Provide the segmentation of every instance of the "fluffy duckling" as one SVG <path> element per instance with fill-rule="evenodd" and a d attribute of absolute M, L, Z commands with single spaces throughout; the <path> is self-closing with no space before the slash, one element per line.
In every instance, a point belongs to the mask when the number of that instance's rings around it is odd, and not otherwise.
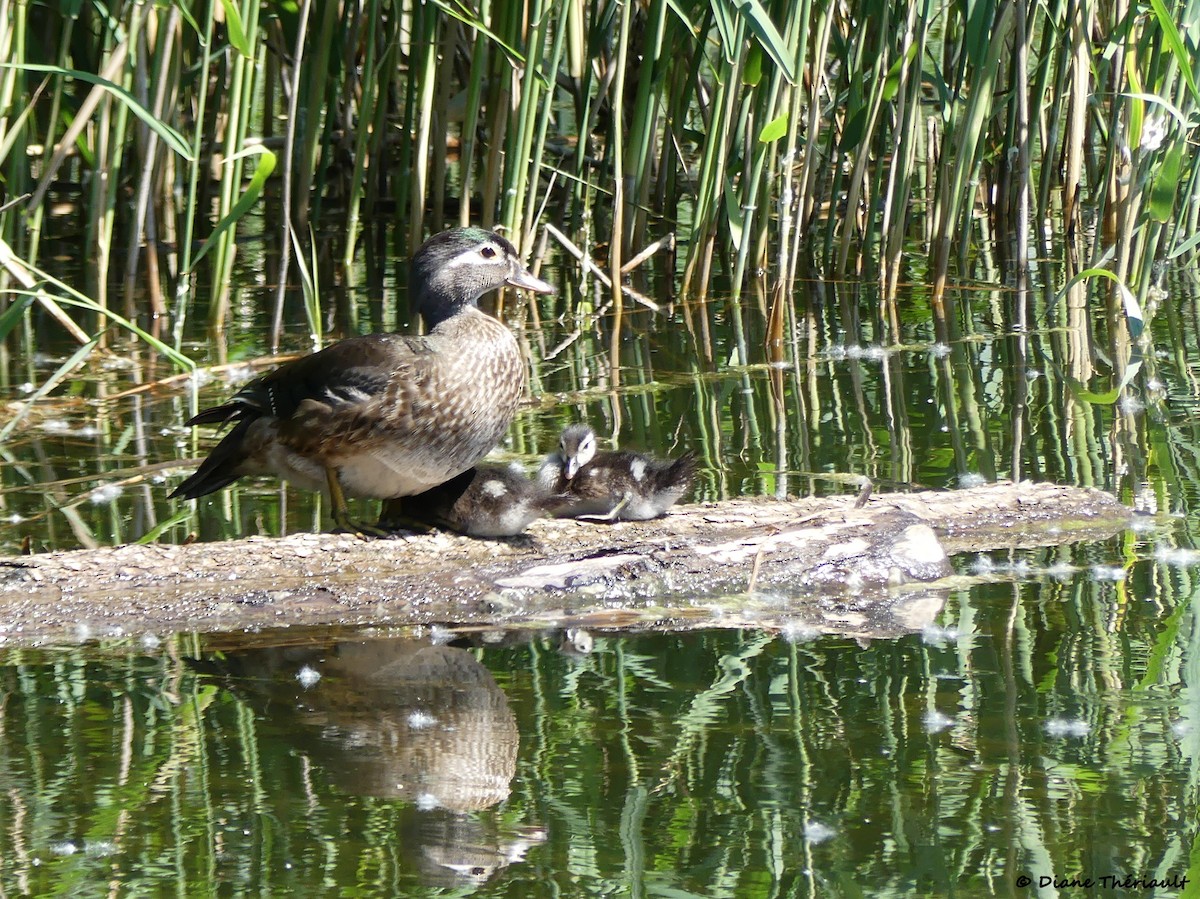
<path fill-rule="evenodd" d="M 587 517 L 608 520 L 648 520 L 661 516 L 690 489 L 695 473 L 695 457 L 690 451 L 673 460 L 663 461 L 632 452 L 597 452 L 596 435 L 585 423 L 568 426 L 561 435 L 559 451 L 546 458 L 538 473 L 538 481 L 548 492 L 563 494 L 571 498 L 571 502 L 560 505 L 553 514 L 560 517 Z"/>
<path fill-rule="evenodd" d="M 519 465 L 507 466 L 479 465 L 436 487 L 405 499 L 404 515 L 414 521 L 444 527 L 469 536 L 487 538 L 510 537 L 521 534 L 533 520 L 547 516 L 571 503 L 571 497 L 554 493 L 552 489 L 530 479 Z"/>

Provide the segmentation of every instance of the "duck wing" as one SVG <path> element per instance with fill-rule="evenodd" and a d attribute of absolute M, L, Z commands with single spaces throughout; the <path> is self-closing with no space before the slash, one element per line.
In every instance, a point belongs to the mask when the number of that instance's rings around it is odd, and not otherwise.
<path fill-rule="evenodd" d="M 332 409 L 367 403 L 381 396 L 394 378 L 404 378 L 415 368 L 420 368 L 420 358 L 431 354 L 428 339 L 401 335 L 364 335 L 345 339 L 315 353 L 290 362 L 247 383 L 227 403 L 202 411 L 188 420 L 185 425 L 216 424 L 268 416 L 284 421 L 293 417 L 301 408 L 310 409 L 317 403 Z"/>
<path fill-rule="evenodd" d="M 430 339 L 391 334 L 350 337 L 308 356 L 289 362 L 243 386 L 227 403 L 203 411 L 187 421 L 187 425 L 236 423 L 198 468 L 169 495 L 173 498 L 195 498 L 218 490 L 261 466 L 254 463 L 268 444 L 282 439 L 290 443 L 303 442 L 307 451 L 329 436 L 340 436 L 365 408 L 383 400 L 394 382 L 413 384 L 423 382 L 428 360 L 436 357 Z"/>

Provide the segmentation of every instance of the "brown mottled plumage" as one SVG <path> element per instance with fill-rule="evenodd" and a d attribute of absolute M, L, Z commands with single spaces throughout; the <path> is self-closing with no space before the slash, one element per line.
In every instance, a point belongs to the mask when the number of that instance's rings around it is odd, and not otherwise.
<path fill-rule="evenodd" d="M 237 422 L 200 467 L 170 495 L 191 499 L 217 490 L 247 474 L 273 474 L 308 489 L 330 491 L 337 525 L 350 529 L 343 495 L 386 499 L 414 495 L 442 483 L 471 467 L 498 443 L 508 429 L 525 386 L 525 368 L 517 342 L 506 326 L 477 309 L 479 297 L 506 284 L 548 294 L 554 289 L 522 267 L 514 246 L 500 235 L 477 229 L 455 229 L 431 237 L 412 259 L 411 296 L 430 330 L 424 337 L 384 334 L 353 337 L 283 366 L 247 384 L 228 403 L 193 416 L 188 425 Z"/>

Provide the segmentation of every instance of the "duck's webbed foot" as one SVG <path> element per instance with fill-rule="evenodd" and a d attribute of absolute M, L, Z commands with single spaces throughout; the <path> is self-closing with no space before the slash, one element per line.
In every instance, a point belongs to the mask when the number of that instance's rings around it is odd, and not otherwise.
<path fill-rule="evenodd" d="M 333 518 L 335 526 L 332 533 L 343 534 L 350 534 L 363 539 L 368 537 L 385 538 L 396 536 L 392 530 L 361 522 L 356 522 L 347 515 L 340 515 L 335 512 Z"/>

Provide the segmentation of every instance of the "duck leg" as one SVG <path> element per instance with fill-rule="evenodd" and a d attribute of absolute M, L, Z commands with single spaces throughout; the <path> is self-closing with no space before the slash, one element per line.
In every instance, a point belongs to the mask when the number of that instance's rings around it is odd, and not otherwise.
<path fill-rule="evenodd" d="M 611 522 L 619 520 L 620 512 L 630 503 L 631 495 L 627 491 L 622 498 L 611 510 L 606 513 L 598 514 L 584 514 L 572 516 L 579 520 L 587 520 Z"/>
<path fill-rule="evenodd" d="M 331 514 L 335 525 L 335 532 L 350 533 L 362 538 L 367 536 L 382 537 L 389 536 L 389 532 L 381 528 L 373 526 L 355 522 L 350 518 L 347 504 L 340 482 L 336 468 L 326 465 L 325 470 L 328 490 L 332 506 Z"/>
<path fill-rule="evenodd" d="M 381 504 L 379 519 L 377 525 L 382 528 L 390 528 L 399 524 L 404 518 L 402 507 L 402 498 L 396 498 L 384 499 Z"/>

